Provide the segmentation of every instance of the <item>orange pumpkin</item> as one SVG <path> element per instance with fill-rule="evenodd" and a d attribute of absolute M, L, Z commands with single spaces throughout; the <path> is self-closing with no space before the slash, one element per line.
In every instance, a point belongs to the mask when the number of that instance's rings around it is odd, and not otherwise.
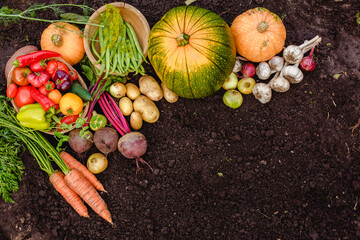
<path fill-rule="evenodd" d="M 258 7 L 247 11 L 236 17 L 231 26 L 231 30 L 235 40 L 236 48 L 238 53 L 250 61 L 255 62 L 267 61 L 280 52 L 281 52 L 285 44 L 286 34 L 286 29 L 281 19 L 275 14 L 264 8 Z"/>
<path fill-rule="evenodd" d="M 81 61 L 84 56 L 85 52 L 84 47 L 82 33 L 80 29 L 75 26 L 68 23 L 62 22 L 57 22 L 50 25 L 43 31 L 40 44 L 42 50 L 49 50 L 57 52 L 61 54 L 63 59 L 71 65 L 74 65 Z"/>

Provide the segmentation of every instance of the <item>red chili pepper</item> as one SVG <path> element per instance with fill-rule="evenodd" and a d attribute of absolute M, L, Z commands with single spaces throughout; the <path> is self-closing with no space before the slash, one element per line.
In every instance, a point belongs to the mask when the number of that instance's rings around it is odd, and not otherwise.
<path fill-rule="evenodd" d="M 12 65 L 17 66 L 23 67 L 47 58 L 56 57 L 61 57 L 61 53 L 60 55 L 59 53 L 47 50 L 43 50 L 39 51 L 20 56 L 16 58 Z"/>
<path fill-rule="evenodd" d="M 65 117 L 60 121 L 60 123 L 58 125 L 59 130 L 62 131 L 61 127 L 60 129 L 61 124 L 65 123 L 66 124 L 70 124 L 75 123 L 79 116 L 80 115 L 70 115 Z"/>
<path fill-rule="evenodd" d="M 31 92 L 31 97 L 42 106 L 45 111 L 48 111 L 50 107 L 56 106 L 55 105 L 55 103 L 53 102 L 48 98 L 41 93 L 34 87 L 32 87 Z"/>

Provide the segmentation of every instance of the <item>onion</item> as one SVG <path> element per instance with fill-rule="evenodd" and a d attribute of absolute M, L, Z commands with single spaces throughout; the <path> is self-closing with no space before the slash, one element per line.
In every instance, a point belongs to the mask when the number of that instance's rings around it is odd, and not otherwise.
<path fill-rule="evenodd" d="M 145 164 L 152 170 L 151 166 L 145 161 L 140 157 L 146 152 L 147 148 L 147 142 L 145 136 L 139 132 L 130 132 L 121 137 L 118 142 L 118 149 L 123 156 L 129 159 L 136 159 L 136 163 L 137 167 L 136 173 L 141 169 L 138 162 L 140 161 L 140 162 Z"/>
<path fill-rule="evenodd" d="M 316 64 L 314 59 L 313 58 L 313 54 L 315 46 L 313 46 L 311 51 L 309 55 L 309 56 L 303 58 L 300 63 L 301 68 L 306 71 L 313 71 L 315 68 Z"/>
<path fill-rule="evenodd" d="M 256 68 L 255 68 L 254 64 L 250 63 L 247 63 L 242 66 L 241 71 L 245 78 L 248 77 L 252 77 L 254 76 L 256 72 Z"/>

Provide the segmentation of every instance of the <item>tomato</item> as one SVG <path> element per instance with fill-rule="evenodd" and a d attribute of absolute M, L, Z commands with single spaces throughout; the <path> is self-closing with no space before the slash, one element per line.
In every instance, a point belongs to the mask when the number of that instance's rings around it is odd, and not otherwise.
<path fill-rule="evenodd" d="M 66 72 L 70 71 L 69 70 L 65 63 L 58 61 L 52 60 L 54 61 L 49 61 L 47 64 L 46 71 L 50 74 L 51 78 L 53 78 L 55 74 L 56 71 L 58 70 L 62 70 Z"/>
<path fill-rule="evenodd" d="M 25 86 L 21 86 L 18 88 L 16 96 L 14 98 L 15 103 L 19 108 L 25 105 L 30 104 L 35 102 L 34 98 L 32 98 L 31 93 L 33 87 L 29 85 Z"/>
<path fill-rule="evenodd" d="M 59 90 L 56 89 L 49 92 L 51 93 L 48 94 L 48 98 L 56 104 L 59 104 L 60 102 L 61 97 L 62 99 L 62 95 Z"/>
<path fill-rule="evenodd" d="M 12 83 L 8 86 L 8 87 L 6 91 L 7 98 L 8 97 L 13 98 L 16 96 L 17 92 L 18 89 L 16 84 Z"/>
<path fill-rule="evenodd" d="M 31 73 L 32 73 L 30 69 L 26 67 L 18 67 L 14 69 L 13 74 L 13 80 L 15 83 L 16 84 L 20 86 L 25 86 L 29 84 L 28 79 L 27 81 L 27 76 Z"/>
<path fill-rule="evenodd" d="M 40 61 L 30 64 L 29 66 L 31 70 L 31 71 L 35 72 L 39 72 L 45 70 L 47 66 L 46 62 L 44 61 L 46 60 L 40 60 Z"/>
<path fill-rule="evenodd" d="M 66 93 L 60 100 L 59 106 L 62 113 L 67 116 L 68 115 L 76 115 L 80 114 L 83 108 L 83 101 L 80 97 L 75 94 L 71 93 Z"/>
<path fill-rule="evenodd" d="M 48 82 L 46 83 L 40 87 L 38 88 L 39 92 L 46 96 L 48 96 L 49 92 L 55 89 L 55 85 L 54 82 L 50 81 L 46 81 Z"/>
<path fill-rule="evenodd" d="M 68 73 L 70 74 L 70 78 L 73 82 L 74 81 L 78 78 L 78 75 L 76 71 L 72 70 Z"/>
<path fill-rule="evenodd" d="M 28 82 L 33 86 L 38 88 L 39 87 L 43 86 L 44 84 L 50 80 L 50 74 L 44 70 L 43 71 L 34 73 L 34 72 L 29 74 L 27 77 Z"/>

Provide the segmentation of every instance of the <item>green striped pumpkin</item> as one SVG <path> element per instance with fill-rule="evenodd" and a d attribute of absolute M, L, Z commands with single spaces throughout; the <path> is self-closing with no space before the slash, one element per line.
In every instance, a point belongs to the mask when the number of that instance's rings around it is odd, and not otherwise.
<path fill-rule="evenodd" d="M 193 6 L 180 6 L 172 9 L 165 14 L 160 21 L 155 24 L 150 33 L 148 53 L 149 59 L 158 76 L 165 86 L 180 96 L 186 98 L 200 98 L 209 96 L 221 88 L 222 85 L 231 73 L 235 64 L 236 52 L 236 48 L 232 34 L 228 25 L 220 16 L 209 10 Z"/>

